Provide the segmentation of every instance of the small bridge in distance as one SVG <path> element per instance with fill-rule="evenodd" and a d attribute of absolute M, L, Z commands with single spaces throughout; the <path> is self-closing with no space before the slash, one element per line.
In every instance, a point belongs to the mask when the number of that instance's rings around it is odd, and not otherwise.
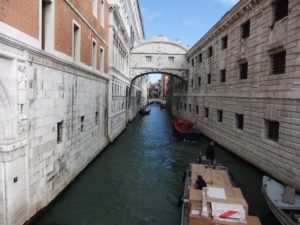
<path fill-rule="evenodd" d="M 166 100 L 162 98 L 150 98 L 149 97 L 148 104 L 157 103 L 163 105 L 167 104 L 166 103 Z"/>

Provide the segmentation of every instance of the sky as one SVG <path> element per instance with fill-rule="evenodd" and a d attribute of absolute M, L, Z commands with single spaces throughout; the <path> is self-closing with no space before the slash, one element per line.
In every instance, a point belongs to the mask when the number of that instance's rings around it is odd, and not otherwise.
<path fill-rule="evenodd" d="M 186 46 L 192 47 L 203 36 L 208 32 L 210 28 L 217 23 L 220 18 L 238 2 L 238 0 L 165 0 L 140 0 L 144 25 L 146 39 L 150 39 L 156 35 L 165 35 L 173 40 L 180 39 Z"/>

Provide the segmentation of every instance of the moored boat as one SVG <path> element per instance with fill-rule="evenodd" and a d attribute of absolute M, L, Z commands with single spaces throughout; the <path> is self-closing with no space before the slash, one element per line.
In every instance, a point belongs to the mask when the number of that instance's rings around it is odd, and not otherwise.
<path fill-rule="evenodd" d="M 195 128 L 193 123 L 187 120 L 183 119 L 177 119 L 174 123 L 174 129 L 180 138 L 185 141 L 199 141 L 201 137 L 201 133 L 199 129 Z"/>
<path fill-rule="evenodd" d="M 286 225 L 299 225 L 300 223 L 300 195 L 296 193 L 292 194 L 293 195 L 290 203 L 284 202 L 284 198 L 285 186 L 273 179 L 267 176 L 263 176 L 263 182 L 262 191 L 265 198 L 271 210 L 280 222 L 281 224 Z"/>
<path fill-rule="evenodd" d="M 145 115 L 149 115 L 151 111 L 151 109 L 149 108 L 144 108 L 140 110 L 140 113 L 143 117 Z"/>
<path fill-rule="evenodd" d="M 182 208 L 181 225 L 239 225 L 243 224 L 256 225 L 261 225 L 260 221 L 258 217 L 248 215 L 248 205 L 240 189 L 234 186 L 231 181 L 229 173 L 226 167 L 220 166 L 210 166 L 203 164 L 192 164 L 186 173 L 184 192 L 182 202 Z M 201 190 L 196 188 L 197 178 L 200 174 L 207 184 Z"/>

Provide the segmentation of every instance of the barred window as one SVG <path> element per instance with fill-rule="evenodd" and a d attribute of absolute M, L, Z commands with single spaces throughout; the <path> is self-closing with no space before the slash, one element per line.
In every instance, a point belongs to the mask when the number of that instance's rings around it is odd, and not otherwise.
<path fill-rule="evenodd" d="M 170 63 L 171 61 L 172 63 L 175 61 L 175 57 L 168 57 Z"/>
<path fill-rule="evenodd" d="M 63 138 L 63 121 L 62 121 L 58 123 L 57 124 L 57 143 L 61 143 Z"/>
<path fill-rule="evenodd" d="M 205 118 L 209 118 L 209 108 L 207 107 L 205 107 Z"/>
<path fill-rule="evenodd" d="M 276 22 L 282 19 L 287 16 L 288 16 L 288 4 L 289 0 L 276 0 L 274 3 L 274 8 L 273 6 L 274 12 L 274 22 Z"/>
<path fill-rule="evenodd" d="M 248 75 L 248 63 L 246 62 L 244 63 L 242 63 L 239 65 L 240 69 L 240 79 L 247 79 Z"/>
<path fill-rule="evenodd" d="M 271 140 L 278 142 L 279 136 L 279 129 L 280 125 L 278 121 L 275 121 L 265 120 L 265 125 L 266 137 Z"/>
<path fill-rule="evenodd" d="M 201 86 L 201 77 L 198 77 L 198 86 Z"/>
<path fill-rule="evenodd" d="M 201 52 L 198 56 L 198 63 L 202 63 L 202 55 Z"/>
<path fill-rule="evenodd" d="M 199 106 L 196 106 L 196 113 L 198 116 L 199 112 Z"/>
<path fill-rule="evenodd" d="M 194 67 L 194 59 L 192 59 L 191 62 L 192 67 Z"/>
<path fill-rule="evenodd" d="M 187 109 L 187 105 L 188 104 L 184 103 L 184 108 L 185 112 Z"/>
<path fill-rule="evenodd" d="M 220 71 L 220 82 L 222 83 L 226 82 L 226 70 L 224 69 Z"/>
<path fill-rule="evenodd" d="M 271 55 L 271 60 L 272 74 L 281 74 L 285 73 L 286 61 L 286 51 L 282 51 L 284 52 L 281 52 Z"/>
<path fill-rule="evenodd" d="M 244 126 L 244 115 L 240 114 L 235 114 L 236 127 L 237 129 L 241 129 L 242 130 Z"/>
<path fill-rule="evenodd" d="M 213 55 L 213 49 L 211 45 L 208 49 L 208 58 L 212 57 Z"/>
<path fill-rule="evenodd" d="M 217 110 L 217 121 L 221 123 L 223 122 L 223 111 L 221 110 Z"/>
<path fill-rule="evenodd" d="M 193 111 L 192 110 L 191 104 L 189 104 L 189 112 Z"/>
<path fill-rule="evenodd" d="M 250 36 L 250 20 L 247 21 L 241 25 L 241 38 L 244 39 Z"/>
<path fill-rule="evenodd" d="M 227 35 L 225 36 L 221 39 L 221 49 L 223 50 L 227 48 L 228 46 L 228 36 Z"/>
<path fill-rule="evenodd" d="M 211 74 L 208 74 L 207 77 L 207 84 L 211 84 Z"/>
<path fill-rule="evenodd" d="M 146 56 L 146 60 L 147 62 L 151 62 L 152 61 L 152 57 L 150 56 Z"/>

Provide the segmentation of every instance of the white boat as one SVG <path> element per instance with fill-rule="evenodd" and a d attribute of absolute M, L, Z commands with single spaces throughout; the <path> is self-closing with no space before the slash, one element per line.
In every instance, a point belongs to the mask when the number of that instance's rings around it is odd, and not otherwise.
<path fill-rule="evenodd" d="M 294 199 L 294 203 L 292 204 L 288 204 L 290 203 L 283 202 L 283 197 L 285 189 L 285 186 L 271 178 L 267 176 L 263 176 L 263 184 L 262 191 L 265 198 L 270 208 L 274 214 L 283 225 L 298 225 L 300 224 L 299 220 L 300 210 L 300 195 L 296 193 L 295 194 Z"/>

